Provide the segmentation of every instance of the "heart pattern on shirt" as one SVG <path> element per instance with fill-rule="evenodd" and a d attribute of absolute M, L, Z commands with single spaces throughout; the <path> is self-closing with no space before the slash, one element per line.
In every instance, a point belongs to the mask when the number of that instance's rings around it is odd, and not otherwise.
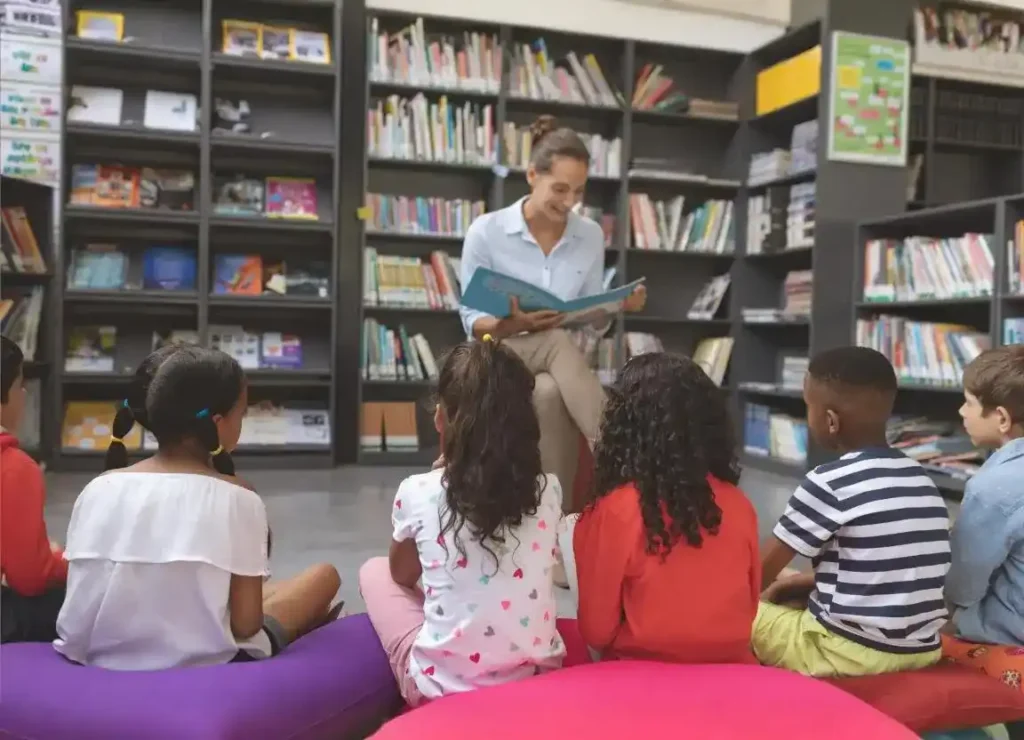
<path fill-rule="evenodd" d="M 521 568 L 517 568 L 514 572 L 513 574 L 513 578 L 522 580 L 524 575 L 523 572 Z"/>
<path fill-rule="evenodd" d="M 444 536 L 443 534 L 439 534 L 437 538 L 436 539 L 436 543 L 441 546 L 443 547 L 445 543 Z"/>
<path fill-rule="evenodd" d="M 478 605 L 474 603 L 471 603 L 467 605 L 467 609 L 471 614 L 475 612 L 478 608 Z"/>
<path fill-rule="evenodd" d="M 400 499 L 396 499 L 395 504 L 395 508 L 400 509 L 402 508 L 402 502 Z"/>
<path fill-rule="evenodd" d="M 516 652 L 520 649 L 518 645 L 514 643 L 510 643 L 510 652 Z"/>
<path fill-rule="evenodd" d="M 545 520 L 539 520 L 538 523 L 538 528 L 541 530 L 545 530 L 547 529 L 547 525 Z"/>
<path fill-rule="evenodd" d="M 467 568 L 468 560 L 466 556 L 462 556 L 457 560 L 455 564 L 456 568 Z"/>
<path fill-rule="evenodd" d="M 543 620 L 546 622 L 550 622 L 550 615 L 549 611 L 545 611 L 543 616 Z"/>
<path fill-rule="evenodd" d="M 434 666 L 429 666 L 426 668 L 422 670 L 423 674 L 427 676 L 433 676 L 435 672 L 435 670 Z"/>
<path fill-rule="evenodd" d="M 507 611 L 509 610 L 511 606 L 511 602 L 507 600 L 503 600 L 501 603 L 503 610 Z"/>
<path fill-rule="evenodd" d="M 532 551 L 536 552 L 540 550 L 541 549 L 541 545 L 537 541 L 533 542 L 531 547 Z"/>
<path fill-rule="evenodd" d="M 489 576 L 485 575 L 483 575 L 479 580 L 480 583 L 485 586 L 489 584 L 490 578 Z"/>
<path fill-rule="evenodd" d="M 528 598 L 532 600 L 536 600 L 538 597 L 538 593 L 536 589 L 534 589 L 529 593 Z"/>
<path fill-rule="evenodd" d="M 521 625 L 524 627 L 528 627 L 530 621 L 529 617 L 524 617 L 519 620 Z"/>
<path fill-rule="evenodd" d="M 481 658 L 481 655 L 478 651 L 477 653 L 470 654 L 469 659 L 475 664 L 479 663 L 479 662 Z"/>
<path fill-rule="evenodd" d="M 441 605 L 438 605 L 435 610 L 435 613 L 439 616 L 444 616 L 444 611 Z"/>
<path fill-rule="evenodd" d="M 488 626 L 485 631 L 484 634 L 485 637 L 492 637 L 495 635 L 495 631 L 492 626 Z"/>
<path fill-rule="evenodd" d="M 541 638 L 539 637 L 535 637 L 533 641 L 533 645 L 536 646 L 540 646 L 542 642 Z"/>

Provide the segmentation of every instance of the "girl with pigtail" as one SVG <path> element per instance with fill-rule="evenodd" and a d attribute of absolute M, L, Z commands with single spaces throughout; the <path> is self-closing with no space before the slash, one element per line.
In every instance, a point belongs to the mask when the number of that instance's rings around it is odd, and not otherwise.
<path fill-rule="evenodd" d="M 269 531 L 264 504 L 252 489 L 235 477 L 230 451 L 237 445 L 248 401 L 246 378 L 237 362 L 222 352 L 189 345 L 173 345 L 156 350 L 141 363 L 129 392 L 114 420 L 105 473 L 88 484 L 76 501 L 68 531 L 66 557 L 69 562 L 67 595 L 57 622 L 56 649 L 72 661 L 113 669 L 144 670 L 256 660 L 274 655 L 299 636 L 326 622 L 341 580 L 332 565 L 316 565 L 288 581 L 264 583 L 269 575 Z M 152 433 L 160 446 L 149 459 L 129 466 L 123 440 L 137 422 Z"/>

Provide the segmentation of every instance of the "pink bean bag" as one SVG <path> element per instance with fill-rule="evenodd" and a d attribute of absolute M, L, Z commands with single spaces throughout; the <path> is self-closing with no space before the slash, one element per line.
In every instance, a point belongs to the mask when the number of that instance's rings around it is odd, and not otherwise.
<path fill-rule="evenodd" d="M 391 721 L 372 737 L 376 740 L 498 740 L 544 740 L 678 737 L 715 740 L 868 740 L 918 740 L 915 733 L 847 693 L 825 683 L 780 670 L 755 666 L 723 665 L 675 665 L 618 660 L 568 668 L 531 679 L 439 699 Z"/>

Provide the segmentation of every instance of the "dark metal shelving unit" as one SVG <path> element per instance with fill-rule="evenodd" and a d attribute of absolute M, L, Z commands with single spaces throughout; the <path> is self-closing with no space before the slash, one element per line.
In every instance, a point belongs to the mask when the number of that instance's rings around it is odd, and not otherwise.
<path fill-rule="evenodd" d="M 59 438 L 65 400 L 119 398 L 134 366 L 149 350 L 153 326 L 197 330 L 205 343 L 209 326 L 220 323 L 243 324 L 255 331 L 289 331 L 302 335 L 306 367 L 296 370 L 257 370 L 247 372 L 253 392 L 263 399 L 321 401 L 331 415 L 332 443 L 326 446 L 257 446 L 236 451 L 244 466 L 304 468 L 333 465 L 338 458 L 336 368 L 337 361 L 340 169 L 342 138 L 341 104 L 342 14 L 341 0 L 168 0 L 80 0 L 65 4 L 65 98 L 75 83 L 125 89 L 121 127 L 70 122 L 64 130 L 63 203 L 68 204 L 71 165 L 83 163 L 165 166 L 192 170 L 197 174 L 194 210 L 186 212 L 65 205 L 53 287 L 57 307 L 47 349 L 54 358 L 64 357 L 67 329 L 76 324 L 111 324 L 119 327 L 115 373 L 53 373 L 51 400 L 43 411 L 55 433 L 43 450 L 57 469 L 99 469 L 99 454 L 60 447 Z M 72 249 L 87 242 L 177 243 L 197 250 L 197 290 L 192 292 L 67 290 L 63 279 Z M 213 264 L 217 254 L 248 253 L 280 258 L 298 253 L 329 263 L 331 298 L 217 295 L 213 291 Z M 256 176 L 291 175 L 317 177 L 320 218 L 316 222 L 220 215 L 213 213 L 213 176 L 238 172 Z M 330 35 L 331 64 L 239 58 L 221 53 L 221 20 L 235 18 L 315 29 Z M 129 99 L 147 89 L 188 92 L 196 95 L 201 118 L 194 133 L 146 129 L 128 113 Z M 74 38 L 74 12 L 83 9 L 124 13 L 126 37 L 122 44 Z M 211 110 L 216 97 L 250 101 L 252 135 L 226 134 L 212 131 Z"/>

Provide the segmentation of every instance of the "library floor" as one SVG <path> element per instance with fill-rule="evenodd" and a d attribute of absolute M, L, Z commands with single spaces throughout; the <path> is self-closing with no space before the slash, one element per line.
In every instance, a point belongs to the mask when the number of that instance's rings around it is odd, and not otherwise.
<path fill-rule="evenodd" d="M 341 595 L 350 611 L 362 611 L 363 605 L 358 592 L 357 575 L 360 566 L 368 557 L 386 554 L 390 533 L 390 513 L 396 486 L 406 475 L 418 471 L 396 468 L 345 467 L 333 470 L 295 471 L 256 471 L 243 473 L 255 486 L 266 503 L 274 537 L 272 569 L 275 576 L 286 577 L 315 562 L 330 562 L 338 568 L 343 580 Z M 757 509 L 763 538 L 768 537 L 795 484 L 793 480 L 753 470 L 744 472 L 741 484 Z M 64 541 L 74 500 L 91 476 L 76 474 L 52 474 L 47 477 L 48 493 L 46 516 L 50 537 Z M 559 590 L 560 612 L 569 617 L 573 609 L 567 591 Z"/>

